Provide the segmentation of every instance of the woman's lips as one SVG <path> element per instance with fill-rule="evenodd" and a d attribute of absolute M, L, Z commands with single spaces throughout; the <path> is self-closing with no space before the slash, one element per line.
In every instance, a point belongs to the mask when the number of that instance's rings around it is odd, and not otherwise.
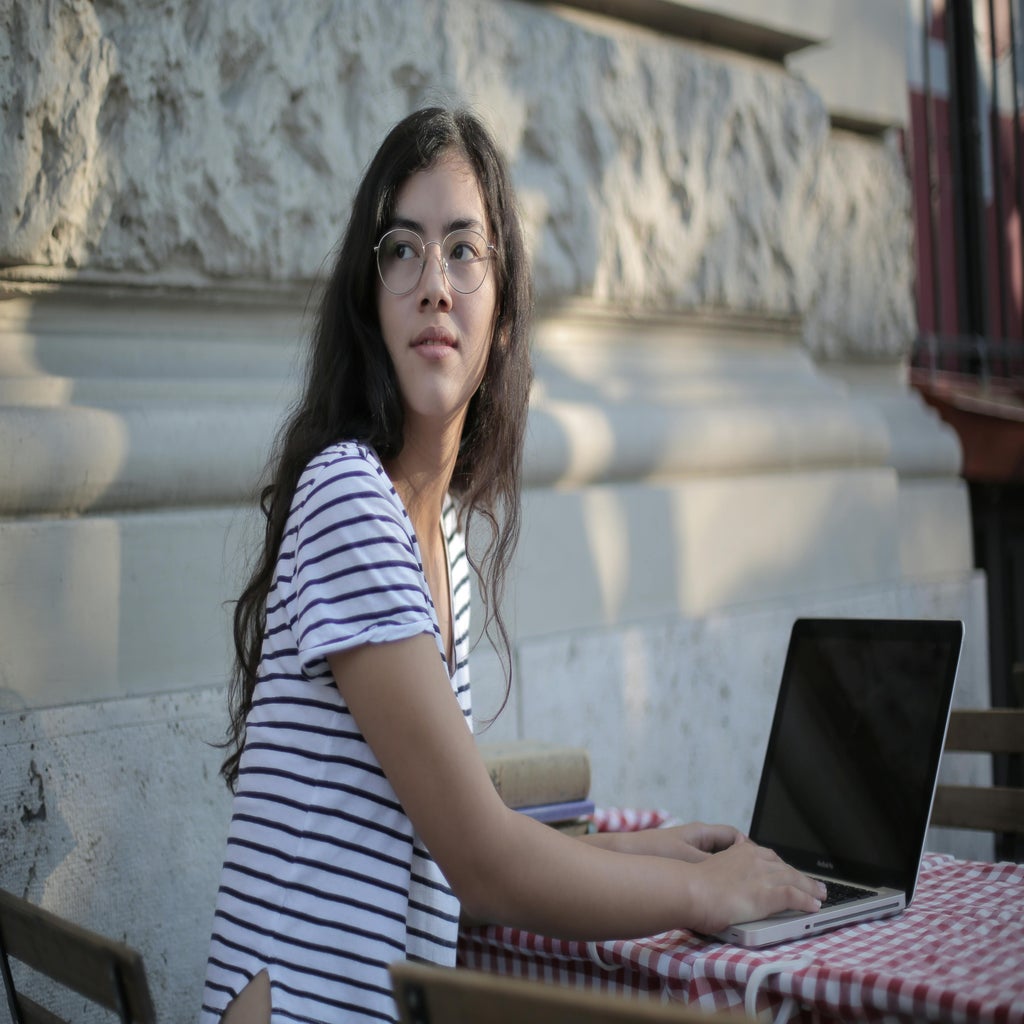
<path fill-rule="evenodd" d="M 458 347 L 457 342 L 453 335 L 443 328 L 435 327 L 423 329 L 413 340 L 410 346 L 426 358 L 442 358 Z"/>

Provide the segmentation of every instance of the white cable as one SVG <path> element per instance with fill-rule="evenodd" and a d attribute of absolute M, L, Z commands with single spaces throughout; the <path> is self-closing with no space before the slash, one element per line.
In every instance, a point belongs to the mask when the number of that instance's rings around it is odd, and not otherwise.
<path fill-rule="evenodd" d="M 598 954 L 598 943 L 594 941 L 585 942 L 587 952 L 591 960 L 601 967 L 607 970 L 621 970 L 623 965 L 614 963 L 606 963 Z"/>
<path fill-rule="evenodd" d="M 754 968 L 747 980 L 745 989 L 744 1010 L 747 1016 L 753 1018 L 757 1017 L 756 1005 L 761 986 L 768 977 L 790 971 L 794 972 L 810 966 L 814 961 L 809 955 L 797 959 L 764 963 Z M 787 1024 L 796 1006 L 796 999 L 792 996 L 786 996 L 774 1020 L 774 1024 Z"/>

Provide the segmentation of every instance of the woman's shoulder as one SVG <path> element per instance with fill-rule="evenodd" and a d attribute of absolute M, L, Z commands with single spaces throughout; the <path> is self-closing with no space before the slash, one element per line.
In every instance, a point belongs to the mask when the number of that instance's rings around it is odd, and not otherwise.
<path fill-rule="evenodd" d="M 293 502 L 293 508 L 336 504 L 348 501 L 383 503 L 388 507 L 395 506 L 400 509 L 400 502 L 377 454 L 371 447 L 359 441 L 337 441 L 325 448 L 309 461 L 298 482 Z"/>
<path fill-rule="evenodd" d="M 354 441 L 338 441 L 323 449 L 308 462 L 300 478 L 297 491 L 301 492 L 304 488 L 329 479 L 355 480 L 362 486 L 367 485 L 376 486 L 385 491 L 392 490 L 390 481 L 376 452 L 368 445 Z"/>

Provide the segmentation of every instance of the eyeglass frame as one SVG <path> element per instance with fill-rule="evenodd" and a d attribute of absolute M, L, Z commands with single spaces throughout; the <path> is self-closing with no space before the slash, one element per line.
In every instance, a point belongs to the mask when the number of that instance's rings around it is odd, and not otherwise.
<path fill-rule="evenodd" d="M 439 260 L 444 278 L 454 291 L 461 295 L 473 294 L 480 289 L 486 280 L 490 262 L 497 254 L 496 246 L 486 240 L 486 236 L 474 228 L 456 228 L 449 232 L 440 240 L 426 240 L 414 229 L 402 227 L 393 227 L 384 232 L 373 249 L 378 276 L 382 284 L 388 292 L 399 297 L 407 295 L 414 291 L 421 281 L 427 262 L 427 247 L 435 243 L 439 249 Z M 380 264 L 380 248 L 386 238 L 396 232 L 405 232 L 416 237 L 422 245 L 422 254 L 419 258 L 419 271 L 412 285 L 404 291 L 396 291 L 387 285 Z M 450 237 L 465 232 L 469 232 L 478 235 L 486 244 L 487 255 L 475 257 L 475 261 L 486 261 L 487 265 L 479 283 L 469 291 L 462 291 L 452 281 L 448 271 L 448 260 L 443 256 L 444 244 Z"/>

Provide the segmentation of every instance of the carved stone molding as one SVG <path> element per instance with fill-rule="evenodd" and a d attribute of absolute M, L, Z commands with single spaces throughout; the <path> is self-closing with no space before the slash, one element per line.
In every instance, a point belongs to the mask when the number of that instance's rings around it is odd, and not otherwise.
<path fill-rule="evenodd" d="M 424 103 L 470 103 L 492 124 L 510 158 L 533 253 L 537 292 L 542 299 L 585 298 L 641 311 L 722 308 L 749 313 L 801 317 L 804 343 L 816 354 L 901 356 L 914 336 L 909 192 L 901 154 L 887 141 L 832 134 L 822 98 L 782 67 L 650 32 L 600 30 L 539 5 L 497 0 L 345 0 L 283 7 L 274 0 L 231 0 L 213 5 L 174 0 L 156 18 L 148 7 L 130 4 L 15 4 L 8 38 L 12 59 L 0 64 L 0 93 L 4 98 L 0 263 L 25 278 L 98 282 L 119 274 L 157 284 L 218 287 L 227 282 L 294 282 L 315 279 L 340 233 L 359 173 L 390 123 Z"/>

